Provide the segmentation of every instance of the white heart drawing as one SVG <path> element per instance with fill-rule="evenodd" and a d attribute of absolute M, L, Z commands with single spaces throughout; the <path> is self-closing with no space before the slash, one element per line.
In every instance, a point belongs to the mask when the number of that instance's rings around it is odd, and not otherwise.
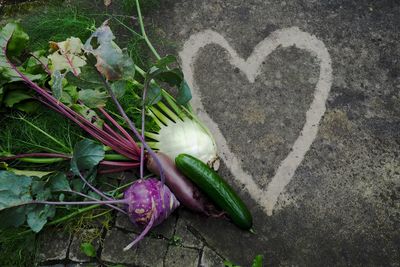
<path fill-rule="evenodd" d="M 275 31 L 258 44 L 247 60 L 242 59 L 229 44 L 222 35 L 212 30 L 206 30 L 192 35 L 185 43 L 182 50 L 179 54 L 186 81 L 191 86 L 193 95 L 192 104 L 198 115 L 210 129 L 216 140 L 220 157 L 226 164 L 237 181 L 244 185 L 253 199 L 263 207 L 267 215 L 272 215 L 274 208 L 279 196 L 293 177 L 296 171 L 317 135 L 320 120 L 325 112 L 325 106 L 332 83 L 332 74 L 331 59 L 327 49 L 323 42 L 319 40 L 314 36 L 302 31 L 296 26 Z M 306 120 L 301 132 L 295 141 L 289 154 L 280 164 L 274 176 L 268 185 L 266 191 L 261 190 L 250 175 L 244 171 L 238 159 L 231 151 L 225 139 L 218 126 L 206 112 L 201 101 L 201 93 L 194 80 L 193 69 L 199 50 L 209 44 L 217 44 L 226 50 L 230 55 L 230 63 L 240 69 L 252 84 L 260 71 L 260 67 L 265 58 L 279 46 L 284 47 L 294 46 L 309 52 L 319 60 L 320 68 L 319 79 L 315 88 L 313 100 L 306 114 Z"/>

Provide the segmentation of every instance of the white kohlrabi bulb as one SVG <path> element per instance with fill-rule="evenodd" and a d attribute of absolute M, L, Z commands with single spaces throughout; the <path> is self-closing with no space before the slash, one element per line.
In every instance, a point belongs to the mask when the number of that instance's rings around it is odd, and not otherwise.
<path fill-rule="evenodd" d="M 196 122 L 189 119 L 185 119 L 181 121 L 169 123 L 167 126 L 162 126 L 158 134 L 159 137 L 157 146 L 160 151 L 168 155 L 173 160 L 180 154 L 185 153 L 193 156 L 201 160 L 206 163 L 211 164 L 217 159 L 217 149 L 214 141 L 210 135 Z"/>

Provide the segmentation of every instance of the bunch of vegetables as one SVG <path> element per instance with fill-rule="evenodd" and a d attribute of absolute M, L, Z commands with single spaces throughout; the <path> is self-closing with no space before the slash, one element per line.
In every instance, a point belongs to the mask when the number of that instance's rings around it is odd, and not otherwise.
<path fill-rule="evenodd" d="M 180 69 L 171 67 L 177 60 L 172 56 L 160 57 L 148 40 L 143 25 L 139 2 L 136 1 L 142 35 L 157 58 L 156 63 L 146 71 L 139 68 L 125 50 L 119 47 L 107 21 L 93 31 L 90 37 L 83 43 L 79 38 L 71 37 L 61 42 L 50 42 L 50 50 L 29 53 L 24 49 L 30 38 L 17 23 L 9 23 L 0 30 L 0 104 L 22 112 L 34 112 L 38 103 L 61 115 L 84 131 L 86 135 L 70 149 L 55 137 L 21 115 L 17 119 L 33 128 L 53 143 L 55 147 L 43 146 L 23 154 L 15 154 L 0 147 L 0 189 L 0 214 L 2 218 L 1 226 L 20 226 L 26 223 L 34 232 L 39 232 L 44 226 L 57 224 L 85 211 L 104 205 L 127 215 L 133 223 L 143 226 L 143 232 L 124 249 L 129 249 L 144 237 L 152 227 L 161 223 L 180 205 L 209 216 L 222 217 L 228 215 L 232 221 L 242 229 L 251 229 L 253 219 L 245 205 L 227 183 L 210 167 L 217 159 L 216 144 L 210 132 L 197 118 L 190 108 L 191 93 Z M 113 191 L 103 192 L 94 186 L 97 174 L 122 172 L 138 168 L 140 178 Z M 140 119 L 134 122 L 119 102 L 128 95 L 136 100 L 136 106 L 130 107 L 140 113 Z M 56 215 L 56 205 L 88 205 L 88 207 L 54 219 Z M 165 86 L 177 88 L 176 98 L 164 89 Z M 66 163 L 68 167 L 64 172 L 58 170 Z M 146 167 L 153 175 L 145 177 Z M 27 164 L 22 168 L 17 168 L 21 162 Z"/>

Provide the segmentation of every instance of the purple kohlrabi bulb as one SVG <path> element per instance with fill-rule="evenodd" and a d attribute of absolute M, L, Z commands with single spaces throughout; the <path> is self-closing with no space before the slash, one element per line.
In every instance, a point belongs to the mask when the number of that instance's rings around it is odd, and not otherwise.
<path fill-rule="evenodd" d="M 130 220 L 136 225 L 147 226 L 153 219 L 152 226 L 156 226 L 166 219 L 180 204 L 168 187 L 155 178 L 150 178 L 148 179 L 140 179 L 133 183 L 124 193 L 124 198 L 128 201 L 127 210 Z"/>

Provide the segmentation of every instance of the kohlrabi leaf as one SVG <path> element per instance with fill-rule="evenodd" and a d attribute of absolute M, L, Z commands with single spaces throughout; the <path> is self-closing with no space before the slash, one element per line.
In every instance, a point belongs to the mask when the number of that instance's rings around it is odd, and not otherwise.
<path fill-rule="evenodd" d="M 0 171 L 0 211 L 4 209 L 24 204 L 32 200 L 30 193 L 30 189 L 32 182 L 32 178 L 28 176 L 19 175 L 6 171 Z"/>
<path fill-rule="evenodd" d="M 102 128 L 104 123 L 104 121 L 97 115 L 95 111 L 91 109 L 84 105 L 79 104 L 75 104 L 71 106 L 72 109 L 81 115 L 93 124 L 100 128 Z"/>
<path fill-rule="evenodd" d="M 0 221 L 0 229 L 3 229 L 11 227 L 18 227 L 24 224 L 24 223 L 26 219 L 26 206 L 23 206 L 11 209 L 6 209 L 2 211 L 0 211 L 0 218 L 2 218 Z"/>
<path fill-rule="evenodd" d="M 52 173 L 52 171 L 41 171 L 27 170 L 23 170 L 6 167 L 6 170 L 13 173 L 17 175 L 22 175 L 26 176 L 35 177 L 41 178 L 48 175 Z"/>
<path fill-rule="evenodd" d="M 84 139 L 76 144 L 74 148 L 73 155 L 71 162 L 71 170 L 75 175 L 79 175 L 80 171 L 88 170 L 92 170 L 98 165 L 100 161 L 104 159 L 105 152 L 104 151 L 103 146 L 98 144 L 93 141 L 88 139 Z"/>
<path fill-rule="evenodd" d="M 47 222 L 48 218 L 50 218 L 54 217 L 55 213 L 55 206 L 45 205 L 46 206 L 40 205 L 34 205 L 36 206 L 28 207 L 29 211 L 27 214 L 27 222 L 30 227 L 33 231 L 37 233 L 38 232 L 42 229 Z"/>
<path fill-rule="evenodd" d="M 105 92 L 100 92 L 99 90 L 85 89 L 79 91 L 78 96 L 79 100 L 81 100 L 87 107 L 92 108 L 96 108 L 103 107 L 106 105 L 107 99 L 107 93 Z"/>
<path fill-rule="evenodd" d="M 9 56 L 15 56 L 20 54 L 25 47 L 27 40 L 27 36 L 22 30 L 18 24 L 14 23 L 9 23 L 1 29 L 0 34 L 0 86 L 8 83 L 22 80 L 21 75 L 15 70 L 17 69 L 23 75 L 30 80 L 34 80 L 41 79 L 43 75 L 33 75 L 28 73 L 22 68 L 18 68 L 10 61 Z"/>
<path fill-rule="evenodd" d="M 70 37 L 66 41 L 55 43 L 57 42 L 50 42 L 50 46 L 55 51 L 50 55 L 48 57 L 51 63 L 51 70 L 55 71 L 59 71 L 64 73 L 67 72 L 72 72 L 75 76 L 79 76 L 81 72 L 80 68 L 86 65 L 86 58 L 83 53 L 83 45 L 80 39 L 74 37 Z"/>
<path fill-rule="evenodd" d="M 132 60 L 126 51 L 121 49 L 116 45 L 114 41 L 115 37 L 112 32 L 108 25 L 108 21 L 106 21 L 98 28 L 96 30 L 85 43 L 84 49 L 95 56 L 97 60 L 96 67 L 99 72 L 108 80 L 110 81 L 122 79 L 126 79 L 128 80 L 133 78 L 135 70 L 134 64 Z M 93 45 L 96 47 L 95 49 Z"/>
<path fill-rule="evenodd" d="M 69 182 L 65 174 L 63 173 L 58 173 L 50 177 L 48 183 L 50 186 L 51 191 L 70 191 L 71 189 Z"/>

